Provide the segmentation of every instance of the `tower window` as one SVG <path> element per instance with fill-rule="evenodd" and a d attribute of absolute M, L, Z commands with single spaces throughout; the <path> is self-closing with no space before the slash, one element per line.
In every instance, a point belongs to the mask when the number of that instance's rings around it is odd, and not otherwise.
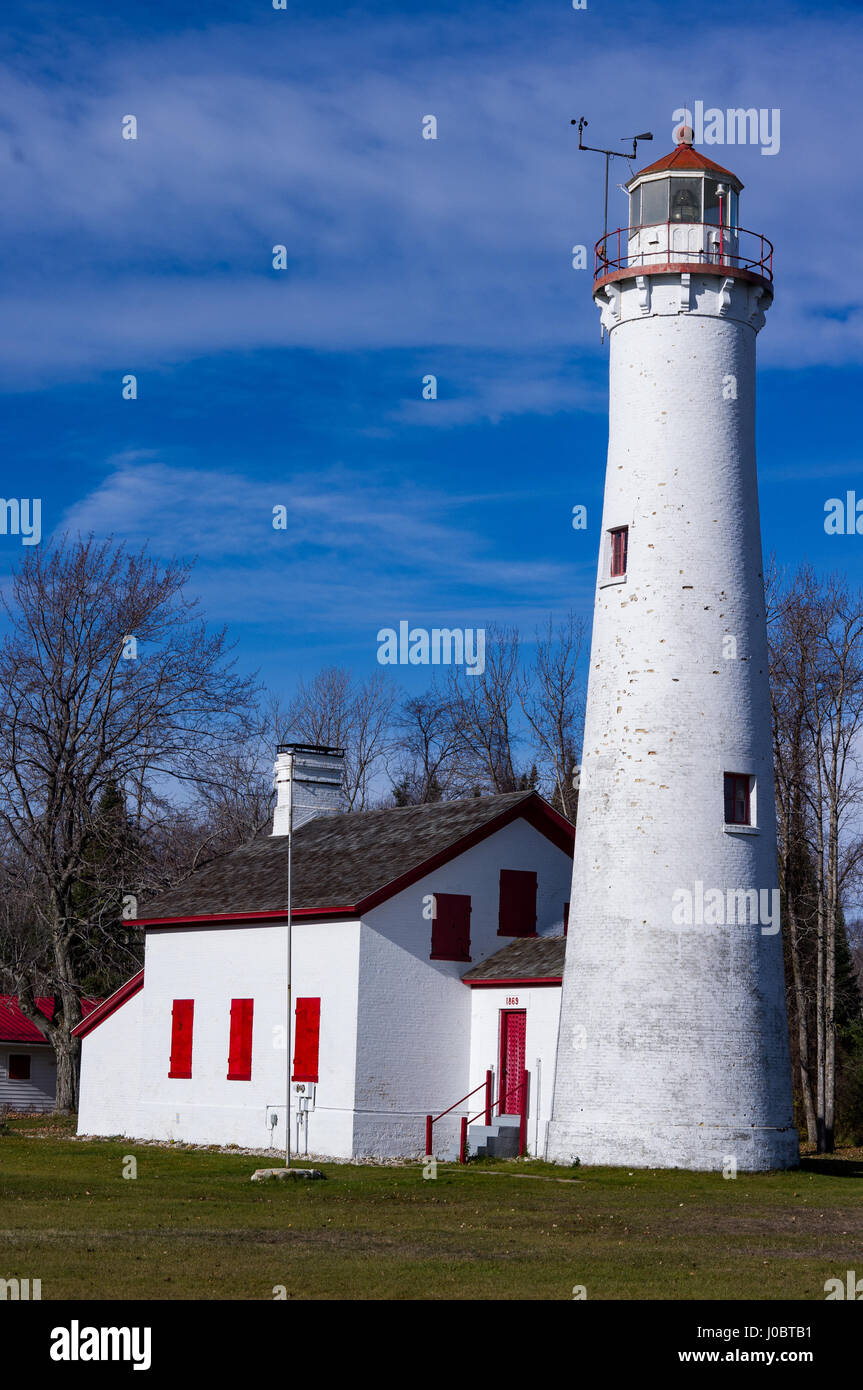
<path fill-rule="evenodd" d="M 724 784 L 725 824 L 730 825 L 752 825 L 751 815 L 752 805 L 750 776 L 745 774 L 725 773 Z"/>
<path fill-rule="evenodd" d="M 611 564 L 610 571 L 611 577 L 620 577 L 625 575 L 627 570 L 628 540 L 628 526 L 611 530 Z"/>

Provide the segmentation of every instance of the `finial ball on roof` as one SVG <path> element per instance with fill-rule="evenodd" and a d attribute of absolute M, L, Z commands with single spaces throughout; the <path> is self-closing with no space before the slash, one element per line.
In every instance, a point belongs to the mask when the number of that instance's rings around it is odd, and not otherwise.
<path fill-rule="evenodd" d="M 680 125 L 674 133 L 675 144 L 692 146 L 694 142 L 694 131 L 692 127 L 685 125 Z"/>

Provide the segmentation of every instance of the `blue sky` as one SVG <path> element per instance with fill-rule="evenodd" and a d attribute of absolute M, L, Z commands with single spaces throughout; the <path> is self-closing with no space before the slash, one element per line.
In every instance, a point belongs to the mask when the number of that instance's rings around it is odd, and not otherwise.
<path fill-rule="evenodd" d="M 156 554 L 199 556 L 194 584 L 212 621 L 229 623 L 243 662 L 283 693 L 325 663 L 342 662 L 365 676 L 376 668 L 376 631 L 404 619 L 421 626 L 517 622 L 524 631 L 571 608 L 590 616 L 605 458 L 607 346 L 602 348 L 588 272 L 573 271 L 569 248 L 601 233 L 602 160 L 578 152 L 570 117 L 588 115 L 590 143 L 613 144 L 639 130 L 655 131 L 641 164 L 668 152 L 675 108 L 692 103 L 781 109 L 781 149 L 772 157 L 751 146 L 705 149 L 744 180 L 741 221 L 775 241 L 777 298 L 759 342 L 759 455 L 764 546 L 789 566 L 804 558 L 860 576 L 862 538 L 824 535 L 824 500 L 863 485 L 857 407 L 863 351 L 859 83 L 863 62 L 863 15 L 856 5 L 617 3 L 612 0 L 488 3 L 342 3 L 296 0 L 282 13 L 267 0 L 148 0 L 148 4 L 7 2 L 0 51 L 0 158 L 3 184 L 0 370 L 4 496 L 42 496 L 44 532 L 84 529 L 150 543 Z M 0 537 L 2 572 L 22 554 L 17 537 Z M 624 197 L 612 188 L 610 225 L 626 222 Z M 121 378 L 138 375 L 139 400 L 121 400 Z M 289 532 L 272 530 L 272 506 L 288 506 Z M 588 505 L 589 530 L 571 530 L 574 504 Z M 438 376 L 439 400 L 420 399 L 424 374 Z M 121 118 L 136 115 L 139 140 L 120 139 Z M 421 118 L 437 116 L 438 140 L 421 139 Z M 272 270 L 274 244 L 288 247 L 288 270 Z"/>

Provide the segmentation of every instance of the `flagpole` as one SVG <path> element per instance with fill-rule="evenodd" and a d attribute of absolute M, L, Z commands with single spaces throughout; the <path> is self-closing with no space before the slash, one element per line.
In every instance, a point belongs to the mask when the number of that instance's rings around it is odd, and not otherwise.
<path fill-rule="evenodd" d="M 291 1149 L 290 1134 L 291 1112 L 291 1021 L 292 957 L 292 854 L 293 832 L 293 767 L 294 753 L 288 755 L 289 760 L 288 773 L 288 849 L 287 878 L 287 935 L 286 958 L 287 992 L 286 1088 L 285 1164 L 286 1168 L 291 1167 Z"/>

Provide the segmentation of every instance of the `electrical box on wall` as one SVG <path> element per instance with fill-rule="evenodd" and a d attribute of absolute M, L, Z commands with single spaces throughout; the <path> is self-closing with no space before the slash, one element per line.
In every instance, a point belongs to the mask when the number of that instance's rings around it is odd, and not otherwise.
<path fill-rule="evenodd" d="M 314 1083 L 308 1082 L 296 1082 L 294 1085 L 294 1091 L 297 1104 L 297 1109 L 302 1112 L 315 1110 L 315 1097 L 316 1087 Z"/>

